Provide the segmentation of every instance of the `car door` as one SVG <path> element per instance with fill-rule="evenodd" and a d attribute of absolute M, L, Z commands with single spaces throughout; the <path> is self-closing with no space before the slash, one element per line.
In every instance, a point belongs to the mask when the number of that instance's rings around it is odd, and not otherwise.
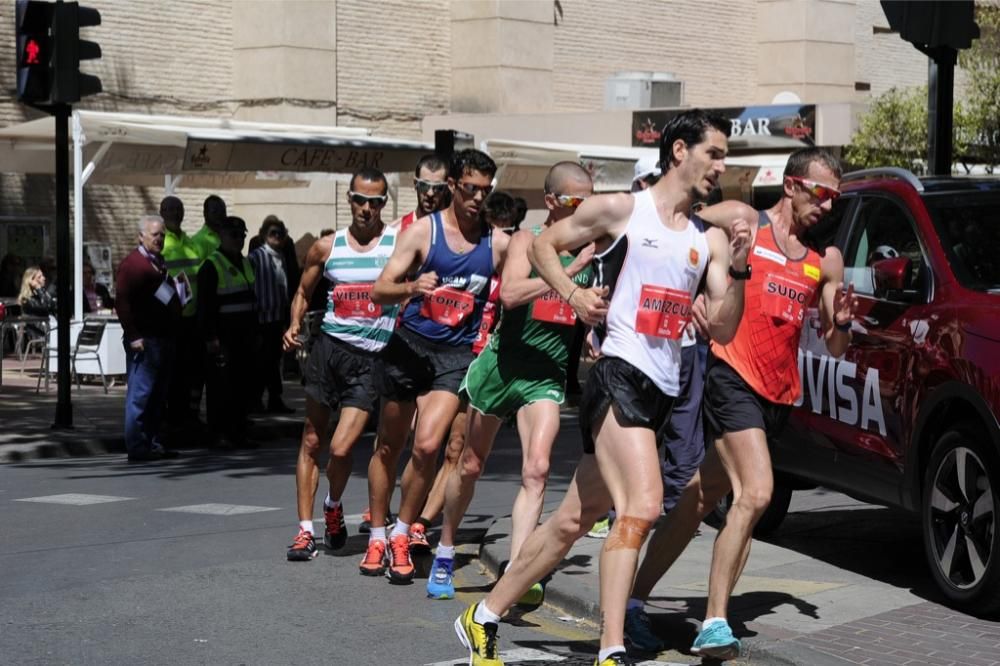
<path fill-rule="evenodd" d="M 851 232 L 844 247 L 845 283 L 853 283 L 858 305 L 850 348 L 841 359 L 822 354 L 804 369 L 803 388 L 813 415 L 811 424 L 819 445 L 833 450 L 832 483 L 859 494 L 897 504 L 908 424 L 902 414 L 913 386 L 914 338 L 920 335 L 920 310 L 926 306 L 930 292 L 931 276 L 914 221 L 901 201 L 887 194 L 867 193 L 861 197 Z M 879 259 L 908 257 L 912 268 L 902 291 L 880 292 L 871 265 Z M 818 318 L 809 324 L 818 327 Z"/>

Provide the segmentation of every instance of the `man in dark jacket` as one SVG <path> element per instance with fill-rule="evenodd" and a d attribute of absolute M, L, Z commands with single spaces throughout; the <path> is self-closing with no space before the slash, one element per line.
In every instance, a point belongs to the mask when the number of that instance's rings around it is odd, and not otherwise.
<path fill-rule="evenodd" d="M 118 269 L 116 285 L 118 316 L 124 331 L 124 343 L 127 360 L 127 387 L 125 413 L 125 440 L 129 462 L 143 462 L 176 456 L 176 452 L 165 450 L 159 438 L 167 387 L 175 350 L 174 343 L 182 307 L 174 281 L 168 275 L 162 257 L 165 230 L 162 218 L 156 215 L 146 215 L 139 222 L 139 245 L 123 260 Z"/>

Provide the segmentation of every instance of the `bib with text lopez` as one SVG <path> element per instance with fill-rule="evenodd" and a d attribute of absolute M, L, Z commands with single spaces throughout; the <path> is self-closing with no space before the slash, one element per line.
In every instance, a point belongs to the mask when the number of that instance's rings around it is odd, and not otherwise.
<path fill-rule="evenodd" d="M 424 296 L 420 312 L 421 316 L 446 326 L 456 327 L 474 312 L 475 299 L 472 292 L 457 289 L 447 286 L 439 286 L 430 295 Z"/>

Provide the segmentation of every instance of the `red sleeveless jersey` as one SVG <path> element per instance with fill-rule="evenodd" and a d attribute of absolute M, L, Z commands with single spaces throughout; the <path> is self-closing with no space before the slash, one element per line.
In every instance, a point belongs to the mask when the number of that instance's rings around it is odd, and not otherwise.
<path fill-rule="evenodd" d="M 775 240 L 773 228 L 767 215 L 761 211 L 758 229 L 751 251 L 752 276 L 745 285 L 744 313 L 734 339 L 724 346 L 712 341 L 711 348 L 714 355 L 728 364 L 762 397 L 779 404 L 793 404 L 801 392 L 797 353 L 806 310 L 818 302 L 820 274 L 820 254 L 809 248 L 804 257 L 797 260 L 788 258 L 779 248 Z"/>

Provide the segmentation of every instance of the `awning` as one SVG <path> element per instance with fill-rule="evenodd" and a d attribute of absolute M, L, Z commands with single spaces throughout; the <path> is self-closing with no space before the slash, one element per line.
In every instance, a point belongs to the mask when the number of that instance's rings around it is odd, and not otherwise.
<path fill-rule="evenodd" d="M 220 188 L 254 188 L 297 187 L 307 185 L 310 173 L 352 173 L 363 166 L 373 166 L 387 172 L 409 171 L 421 156 L 433 150 L 433 146 L 419 142 L 371 137 L 368 129 L 251 122 L 216 118 L 184 117 L 86 111 L 74 112 L 74 137 L 81 137 L 84 163 L 89 165 L 83 177 L 87 182 L 144 186 L 165 186 L 165 176 L 180 177 L 185 187 Z M 0 129 L 0 170 L 5 172 L 53 174 L 54 121 L 50 117 Z"/>

